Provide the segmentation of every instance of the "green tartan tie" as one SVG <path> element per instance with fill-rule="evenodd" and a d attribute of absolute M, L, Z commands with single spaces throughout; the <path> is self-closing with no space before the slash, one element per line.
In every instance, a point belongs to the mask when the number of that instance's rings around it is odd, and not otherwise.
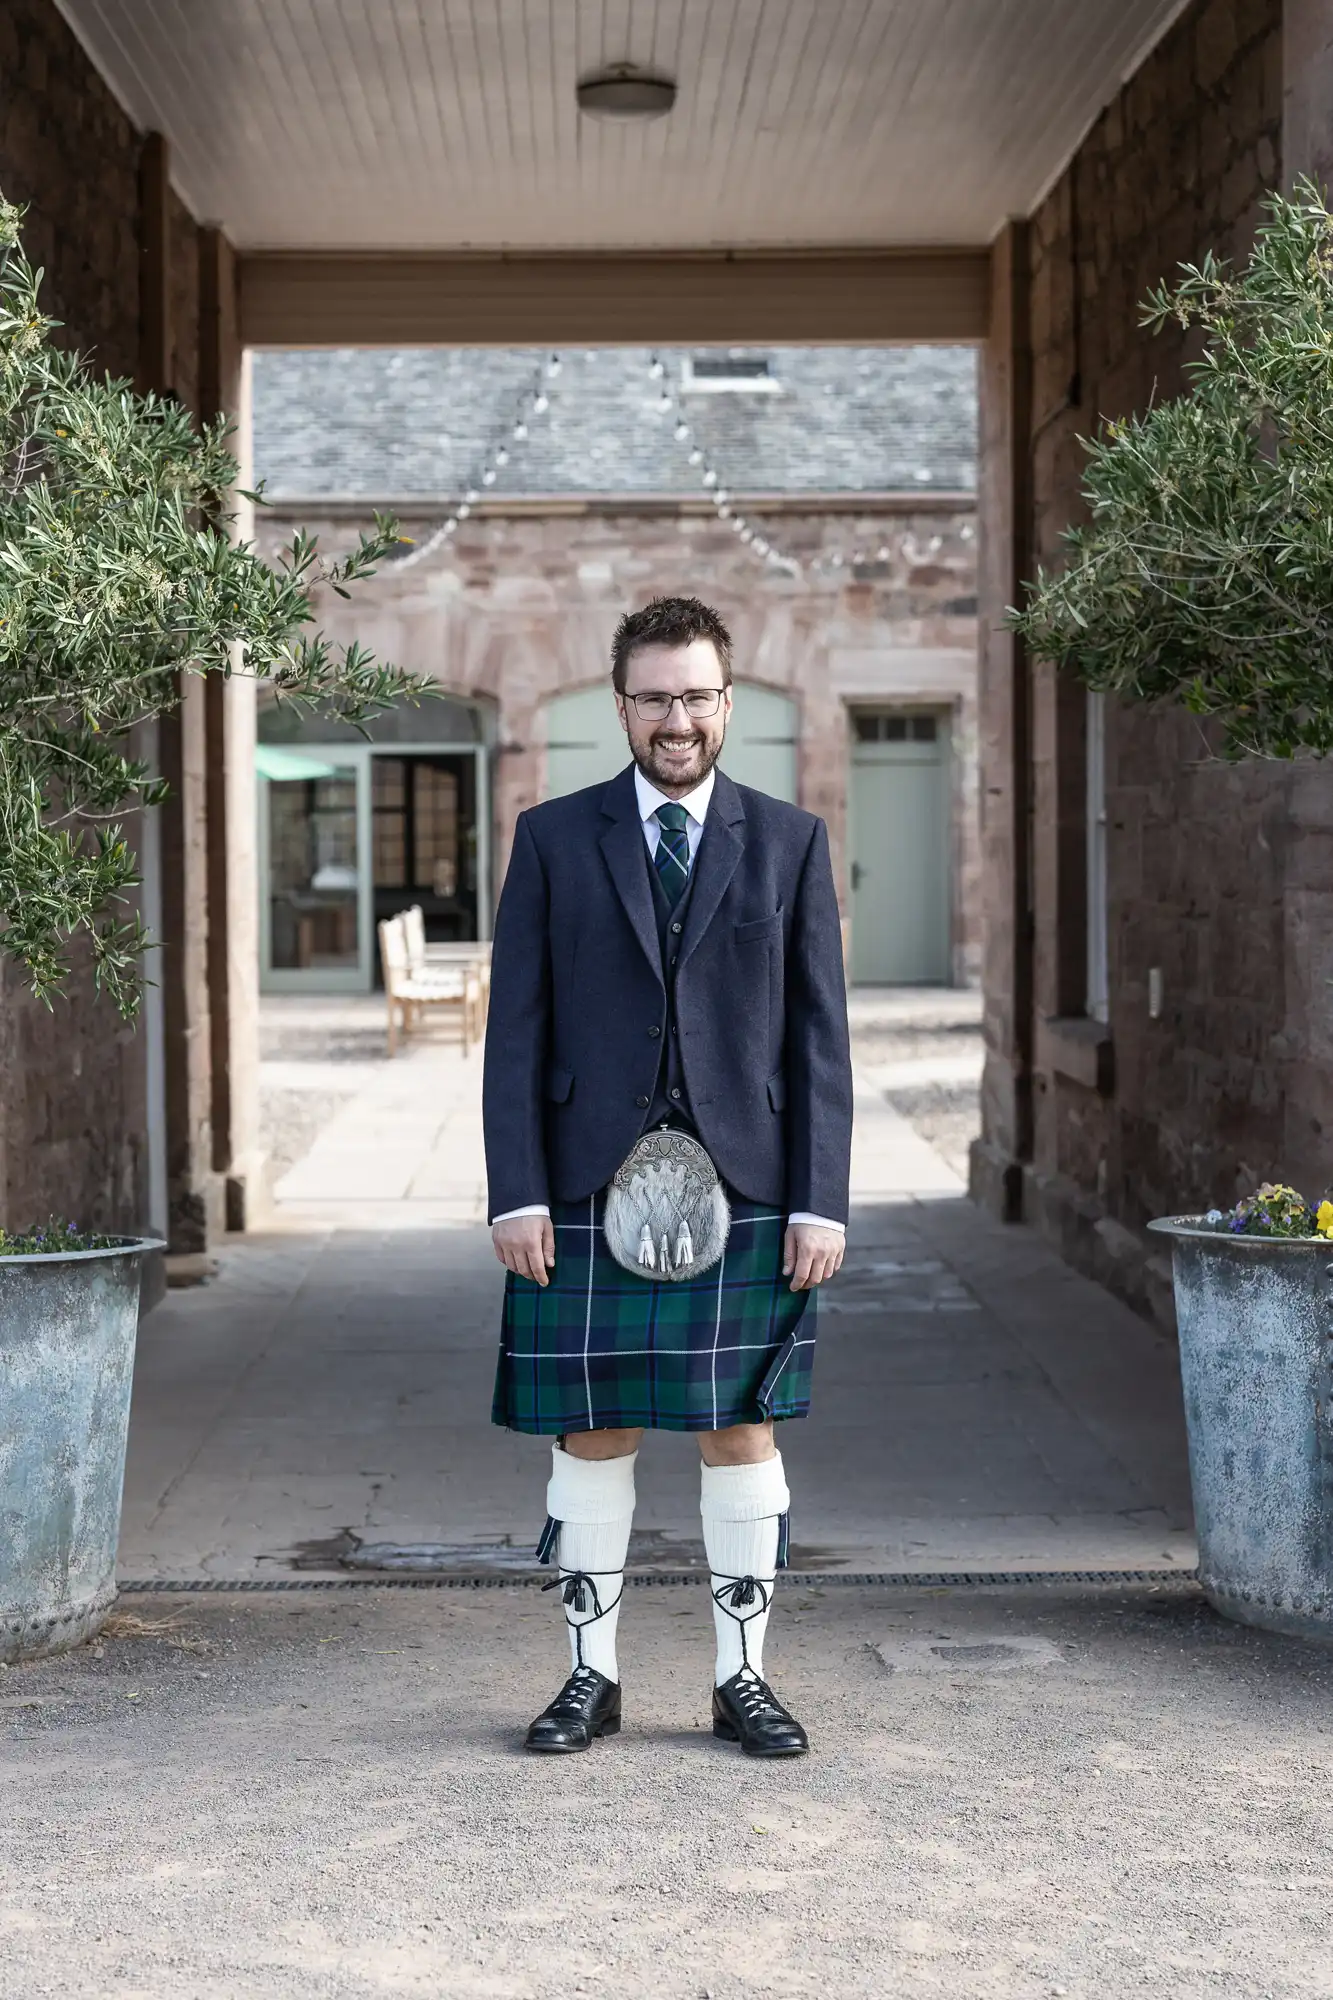
<path fill-rule="evenodd" d="M 687 829 L 688 815 L 683 805 L 672 803 L 659 806 L 655 814 L 661 831 L 654 857 L 654 864 L 671 907 L 678 903 L 688 881 L 690 870 L 689 842 Z"/>

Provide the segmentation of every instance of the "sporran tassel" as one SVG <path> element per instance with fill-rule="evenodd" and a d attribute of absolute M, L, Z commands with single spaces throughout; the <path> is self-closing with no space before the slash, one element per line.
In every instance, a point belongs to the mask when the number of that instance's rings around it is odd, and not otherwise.
<path fill-rule="evenodd" d="M 645 1222 L 642 1229 L 638 1254 L 638 1260 L 641 1265 L 651 1269 L 656 1268 L 656 1255 L 649 1225 Z"/>
<path fill-rule="evenodd" d="M 682 1224 L 676 1245 L 675 1264 L 678 1269 L 693 1262 L 693 1248 L 691 1236 L 687 1226 Z"/>

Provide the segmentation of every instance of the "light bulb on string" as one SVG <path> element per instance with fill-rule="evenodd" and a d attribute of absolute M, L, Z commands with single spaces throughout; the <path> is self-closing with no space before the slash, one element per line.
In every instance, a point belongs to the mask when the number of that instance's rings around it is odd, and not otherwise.
<path fill-rule="evenodd" d="M 547 362 L 545 372 L 548 379 L 553 379 L 560 374 L 562 365 L 560 356 L 553 353 Z"/>
<path fill-rule="evenodd" d="M 877 551 L 877 560 L 881 562 L 887 561 L 889 557 L 889 550 L 887 546 L 881 546 Z"/>
<path fill-rule="evenodd" d="M 466 502 L 469 506 L 475 503 L 480 497 L 479 491 L 474 487 L 467 490 L 464 497 Z"/>
<path fill-rule="evenodd" d="M 510 455 L 507 449 L 503 446 L 498 448 L 495 454 L 495 463 L 498 468 L 503 468 L 510 462 Z"/>
<path fill-rule="evenodd" d="M 494 469 L 489 468 L 482 474 L 482 484 L 488 487 L 494 485 L 497 475 Z"/>
<path fill-rule="evenodd" d="M 653 380 L 662 380 L 665 374 L 665 365 L 658 356 L 654 355 L 650 363 L 649 372 Z"/>
<path fill-rule="evenodd" d="M 529 432 L 527 424 L 520 419 L 513 427 L 512 434 L 514 440 L 522 442 L 528 438 Z"/>
<path fill-rule="evenodd" d="M 705 471 L 702 476 L 702 483 L 705 487 L 712 488 L 716 486 L 718 482 L 718 476 L 716 472 L 710 468 Z"/>
<path fill-rule="evenodd" d="M 716 506 L 716 510 L 719 518 L 724 519 L 729 518 L 731 511 L 729 506 L 724 502 L 719 502 Z"/>
<path fill-rule="evenodd" d="M 695 447 L 688 453 L 688 463 L 692 466 L 696 467 L 702 463 L 704 455 L 701 449 Z"/>
<path fill-rule="evenodd" d="M 549 399 L 544 393 L 540 393 L 534 398 L 532 406 L 534 414 L 540 415 L 545 413 L 549 407 Z"/>
<path fill-rule="evenodd" d="M 673 407 L 673 401 L 669 393 L 664 392 L 659 398 L 655 407 L 659 413 L 665 415 L 670 413 Z"/>
<path fill-rule="evenodd" d="M 675 427 L 673 434 L 677 441 L 686 441 L 690 434 L 690 428 L 687 422 L 680 420 Z"/>
<path fill-rule="evenodd" d="M 446 537 L 450 537 L 456 533 L 459 523 L 456 516 L 450 516 L 443 525 L 443 532 Z"/>
<path fill-rule="evenodd" d="M 731 496 L 728 490 L 719 487 L 716 493 L 716 499 L 718 503 L 725 503 L 729 501 Z"/>
<path fill-rule="evenodd" d="M 471 506 L 469 502 L 465 501 L 457 507 L 457 516 L 460 520 L 469 517 L 471 510 Z"/>

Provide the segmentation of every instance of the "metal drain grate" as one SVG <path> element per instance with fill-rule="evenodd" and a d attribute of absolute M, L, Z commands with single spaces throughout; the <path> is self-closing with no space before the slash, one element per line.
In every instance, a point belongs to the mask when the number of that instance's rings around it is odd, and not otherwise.
<path fill-rule="evenodd" d="M 1192 1569 L 1125 1570 L 914 1572 L 787 1572 L 783 1580 L 789 1588 L 969 1589 L 1025 1586 L 1034 1587 L 1198 1585 L 1198 1572 Z M 527 1574 L 352 1575 L 333 1577 L 270 1577 L 235 1579 L 127 1579 L 119 1583 L 120 1594 L 205 1594 L 446 1589 L 465 1590 L 531 1588 L 550 1580 L 544 1571 Z M 666 1571 L 658 1573 L 626 1573 L 625 1584 L 636 1588 L 706 1586 L 709 1578 L 702 1572 Z"/>

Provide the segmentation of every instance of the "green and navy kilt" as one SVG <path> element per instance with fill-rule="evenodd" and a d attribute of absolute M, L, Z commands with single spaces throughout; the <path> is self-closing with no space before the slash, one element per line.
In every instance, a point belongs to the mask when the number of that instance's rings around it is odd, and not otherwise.
<path fill-rule="evenodd" d="M 816 1294 L 792 1292 L 781 1271 L 785 1215 L 730 1195 L 732 1218 L 728 1244 L 720 1262 L 696 1278 L 664 1283 L 631 1275 L 611 1257 L 602 1230 L 604 1193 L 577 1203 L 552 1203 L 556 1262 L 547 1288 L 507 1273 L 492 1421 L 515 1431 L 546 1436 L 622 1426 L 691 1431 L 807 1415 L 815 1344 Z"/>

